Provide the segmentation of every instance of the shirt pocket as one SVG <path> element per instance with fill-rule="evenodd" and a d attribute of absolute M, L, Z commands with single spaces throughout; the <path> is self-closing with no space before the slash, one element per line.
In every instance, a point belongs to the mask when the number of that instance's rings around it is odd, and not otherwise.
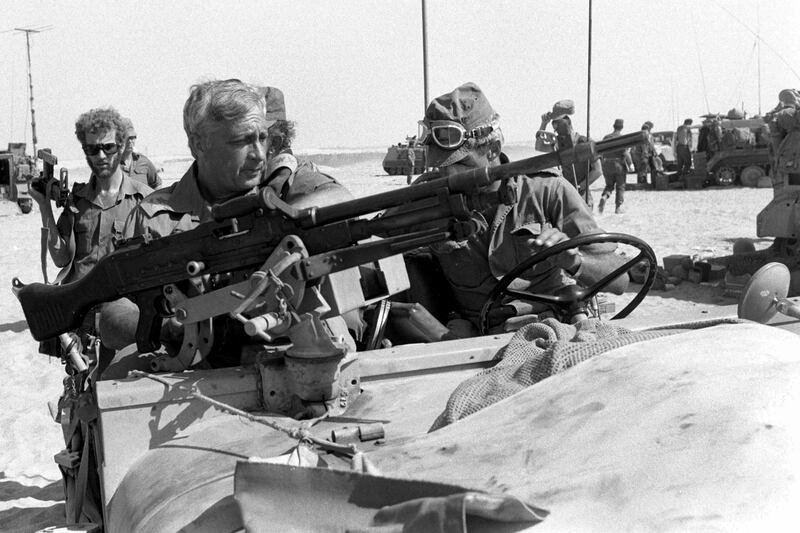
<path fill-rule="evenodd" d="M 108 253 L 113 252 L 116 248 L 118 242 L 124 238 L 124 230 L 126 219 L 119 219 L 115 218 L 112 223 L 109 229 L 109 233 L 106 237 L 105 244 L 105 252 Z"/>
<path fill-rule="evenodd" d="M 75 256 L 79 259 L 88 256 L 93 248 L 92 241 L 92 235 L 95 225 L 86 223 L 87 221 L 78 219 L 74 225 L 75 251 Z"/>
<path fill-rule="evenodd" d="M 528 243 L 530 239 L 538 237 L 544 230 L 553 227 L 548 223 L 531 222 L 515 227 L 511 232 L 511 241 L 513 253 L 513 257 L 508 257 L 508 260 L 513 260 L 515 265 L 531 256 L 533 251 Z"/>

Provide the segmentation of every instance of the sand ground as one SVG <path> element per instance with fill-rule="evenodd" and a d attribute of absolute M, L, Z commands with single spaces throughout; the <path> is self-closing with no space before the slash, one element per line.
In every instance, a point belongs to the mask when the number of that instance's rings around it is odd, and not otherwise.
<path fill-rule="evenodd" d="M 22 216 L 14 204 L 0 201 L 0 288 L 0 344 L 4 351 L 0 361 L 0 428 L 0 530 L 29 531 L 64 520 L 60 475 L 52 456 L 63 447 L 60 428 L 50 417 L 46 402 L 56 401 L 60 393 L 64 370 L 59 362 L 37 353 L 37 344 L 29 334 L 21 308 L 10 290 L 12 277 L 18 277 L 27 282 L 42 281 L 39 258 L 40 217 L 38 211 Z M 612 209 L 597 217 L 599 225 L 607 231 L 628 233 L 642 238 L 652 246 L 658 258 L 674 254 L 718 256 L 730 254 L 734 240 L 744 237 L 752 238 L 760 249 L 770 243 L 756 238 L 756 214 L 771 200 L 771 189 L 730 188 L 689 191 L 629 191 L 626 196 L 627 213 L 615 216 Z M 651 293 L 632 316 L 644 321 L 656 316 L 697 316 L 736 303 L 730 298 L 723 297 L 723 287 L 683 282 L 671 290 Z M 405 176 L 386 176 L 378 158 L 331 169 L 332 174 L 359 196 L 405 186 Z M 168 181 L 178 179 L 188 165 L 185 161 L 164 165 Z M 51 280 L 58 271 L 51 264 L 49 270 Z M 598 184 L 592 192 L 598 198 L 602 187 Z M 79 169 L 70 174 L 79 180 L 82 176 Z"/>

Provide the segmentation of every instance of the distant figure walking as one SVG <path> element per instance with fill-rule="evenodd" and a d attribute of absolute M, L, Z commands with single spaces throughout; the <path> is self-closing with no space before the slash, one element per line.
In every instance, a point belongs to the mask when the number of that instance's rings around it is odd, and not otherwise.
<path fill-rule="evenodd" d="M 604 154 L 602 163 L 603 173 L 605 180 L 605 186 L 598 204 L 598 212 L 603 213 L 606 202 L 615 190 L 615 213 L 620 214 L 624 213 L 626 209 L 623 204 L 626 185 L 627 171 L 633 166 L 629 150 L 627 149 L 618 150 Z M 624 125 L 623 119 L 616 119 L 613 125 L 613 132 L 603 137 L 603 140 L 613 139 L 620 136 Z"/>
<path fill-rule="evenodd" d="M 407 176 L 407 184 L 411 184 L 413 180 L 415 160 L 414 140 L 409 138 L 407 152 L 407 157 L 409 162 L 409 166 Z"/>
<path fill-rule="evenodd" d="M 693 133 L 690 128 L 692 124 L 692 119 L 687 118 L 682 125 L 677 128 L 676 135 L 676 155 L 678 170 L 678 176 L 683 177 L 687 175 L 691 172 L 692 162 L 691 152 L 692 138 Z"/>

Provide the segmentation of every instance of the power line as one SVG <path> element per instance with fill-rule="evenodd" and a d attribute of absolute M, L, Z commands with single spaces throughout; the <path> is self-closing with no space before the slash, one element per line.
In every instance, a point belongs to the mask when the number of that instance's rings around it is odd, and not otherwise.
<path fill-rule="evenodd" d="M 706 112 L 710 115 L 710 106 L 708 101 L 708 97 L 704 74 L 701 54 L 699 45 L 697 37 L 697 32 L 694 17 L 690 9 L 690 15 L 696 49 L 703 88 L 703 92 L 704 98 L 706 105 Z"/>
<path fill-rule="evenodd" d="M 789 63 L 779 52 L 760 36 L 758 32 L 754 30 L 728 10 L 728 9 L 715 0 L 713 1 L 718 7 L 724 11 L 739 24 L 755 36 L 758 42 L 762 43 L 770 50 L 774 53 L 781 62 L 800 80 L 800 75 L 792 67 Z"/>

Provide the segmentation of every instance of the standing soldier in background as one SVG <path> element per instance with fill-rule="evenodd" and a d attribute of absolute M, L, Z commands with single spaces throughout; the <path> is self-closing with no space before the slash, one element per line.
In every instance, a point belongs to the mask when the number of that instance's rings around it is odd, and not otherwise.
<path fill-rule="evenodd" d="M 692 160 L 691 156 L 692 136 L 692 132 L 690 128 L 693 119 L 687 118 L 682 125 L 678 127 L 675 135 L 676 143 L 676 155 L 678 170 L 678 174 L 679 178 L 687 175 L 691 172 Z"/>
<path fill-rule="evenodd" d="M 606 185 L 602 193 L 598 206 L 598 212 L 603 213 L 606 201 L 615 189 L 615 214 L 621 214 L 625 212 L 624 201 L 624 197 L 627 173 L 632 166 L 631 157 L 628 149 L 607 153 L 603 156 L 602 167 Z M 616 119 L 613 125 L 613 132 L 604 136 L 603 140 L 612 139 L 620 136 L 624 125 L 623 119 Z"/>
<path fill-rule="evenodd" d="M 406 153 L 409 163 L 409 169 L 407 175 L 407 184 L 411 184 L 413 179 L 415 162 L 415 151 L 414 147 L 415 143 L 415 138 L 409 138 L 408 140 L 407 153 Z"/>
<path fill-rule="evenodd" d="M 535 149 L 542 152 L 551 152 L 556 151 L 560 148 L 571 148 L 578 144 L 589 142 L 589 138 L 578 133 L 573 129 L 570 116 L 575 112 L 574 102 L 570 100 L 560 100 L 553 105 L 552 111 L 544 113 L 541 117 L 542 121 L 540 127 L 535 136 Z M 591 162 L 577 166 L 562 167 L 562 174 L 568 181 L 574 185 L 591 210 L 593 201 L 588 189 L 592 183 L 602 176 L 602 166 L 599 158 Z M 546 132 L 547 122 L 551 122 L 555 133 Z"/>
<path fill-rule="evenodd" d="M 124 121 L 127 127 L 127 139 L 122 156 L 121 166 L 122 170 L 136 180 L 146 184 L 151 188 L 155 190 L 161 186 L 163 181 L 162 176 L 162 169 L 158 168 L 144 155 L 134 151 L 137 134 L 130 119 L 124 117 Z"/>
<path fill-rule="evenodd" d="M 653 125 L 651 121 L 647 121 L 642 125 L 641 130 L 647 134 L 647 142 L 633 147 L 631 151 L 631 155 L 637 176 L 637 184 L 648 184 L 647 174 L 650 173 L 651 177 L 651 185 L 655 186 L 654 167 L 653 168 L 655 150 L 653 141 L 650 133 Z"/>
<path fill-rule="evenodd" d="M 63 210 L 56 223 L 49 199 L 31 187 L 31 196 L 39 204 L 43 226 L 49 229 L 48 248 L 54 264 L 64 269 L 57 280 L 64 283 L 79 279 L 89 271 L 101 258 L 114 250 L 113 237 L 122 237 L 124 225 L 129 213 L 146 196 L 153 191 L 147 185 L 128 177 L 121 169 L 122 150 L 127 140 L 127 124 L 114 108 L 91 109 L 79 117 L 75 125 L 75 132 L 85 154 L 87 163 L 92 173 L 87 183 L 75 183 L 72 190 L 72 201 L 69 208 Z"/>
<path fill-rule="evenodd" d="M 121 169 L 122 154 L 127 140 L 128 125 L 114 108 L 99 108 L 83 113 L 75 122 L 75 133 L 85 155 L 91 174 L 87 183 L 74 183 L 69 205 L 64 208 L 56 222 L 48 196 L 30 187 L 30 194 L 39 206 L 43 225 L 48 231 L 48 249 L 55 265 L 62 268 L 55 283 L 68 283 L 82 278 L 105 256 L 114 251 L 116 238 L 121 238 L 125 222 L 130 213 L 152 190 L 148 185 L 132 178 Z M 66 496 L 68 517 L 78 522 L 102 522 L 102 505 L 99 501 L 100 485 L 97 475 L 85 474 L 97 471 L 92 454 L 87 453 L 92 436 L 89 428 L 94 426 L 96 417 L 76 417 L 64 428 L 68 455 L 81 458 L 76 469 L 61 468 Z M 69 337 L 77 337 L 83 347 L 91 346 L 98 334 L 100 305 L 88 313 L 81 324 Z M 74 409 L 79 399 L 73 402 L 71 394 L 82 390 L 69 389 L 78 384 L 76 375 L 65 378 L 65 394 L 59 400 Z M 39 352 L 56 355 L 65 347 L 55 338 L 40 344 Z M 113 356 L 113 351 L 100 341 L 97 346 L 99 359 L 104 360 Z"/>

